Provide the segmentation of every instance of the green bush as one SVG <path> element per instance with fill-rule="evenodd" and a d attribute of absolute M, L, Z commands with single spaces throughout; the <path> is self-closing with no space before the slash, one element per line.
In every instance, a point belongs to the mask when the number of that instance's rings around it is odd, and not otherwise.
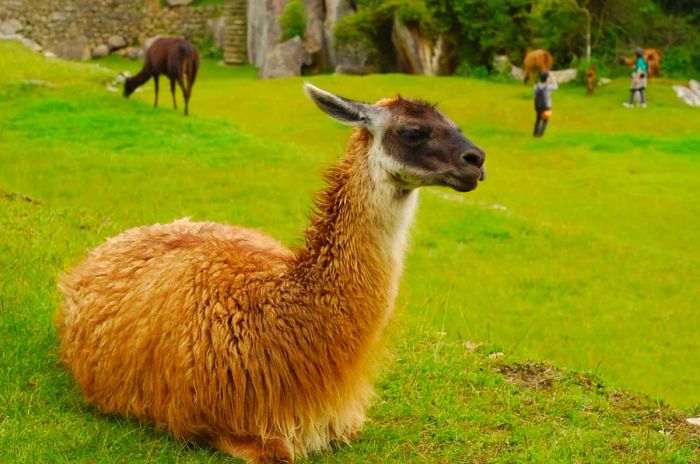
<path fill-rule="evenodd" d="M 303 37 L 307 24 L 305 7 L 300 0 L 290 0 L 285 6 L 281 15 L 280 20 L 282 31 L 281 41 L 286 41 L 296 36 Z"/>
<path fill-rule="evenodd" d="M 675 77 L 688 77 L 693 73 L 692 56 L 690 52 L 686 48 L 674 47 L 665 51 L 665 52 L 661 60 L 662 71 L 665 75 L 669 75 Z"/>

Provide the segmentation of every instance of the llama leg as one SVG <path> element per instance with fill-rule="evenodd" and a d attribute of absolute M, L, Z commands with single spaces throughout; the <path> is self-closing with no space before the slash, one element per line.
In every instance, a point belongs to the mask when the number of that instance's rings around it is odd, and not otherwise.
<path fill-rule="evenodd" d="M 182 76 L 178 76 L 178 83 L 183 94 L 183 98 L 185 103 L 185 115 L 188 115 L 188 110 L 189 92 L 187 88 L 185 87 Z"/>
<path fill-rule="evenodd" d="M 155 96 L 154 107 L 157 107 L 158 105 L 159 84 L 159 76 L 160 75 L 156 74 L 154 76 Z"/>
<path fill-rule="evenodd" d="M 176 99 L 176 95 L 175 88 L 176 84 L 175 79 L 171 78 L 170 79 L 170 85 L 173 102 L 173 105 L 174 109 L 177 109 Z"/>
<path fill-rule="evenodd" d="M 246 436 L 248 437 L 234 436 L 228 437 L 220 437 L 212 440 L 212 445 L 226 454 L 247 460 L 251 464 L 275 464 L 292 463 L 294 459 L 292 448 L 288 442 L 280 438 L 269 438 L 263 441 L 260 437 Z"/>

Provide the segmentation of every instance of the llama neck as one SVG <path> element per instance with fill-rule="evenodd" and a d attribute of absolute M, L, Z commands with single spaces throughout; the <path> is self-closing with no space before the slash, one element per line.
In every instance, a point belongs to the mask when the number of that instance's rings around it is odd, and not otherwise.
<path fill-rule="evenodd" d="M 130 83 L 134 84 L 134 89 L 135 89 L 146 83 L 151 77 L 151 73 L 147 70 L 145 66 L 144 66 L 139 73 L 127 79 Z"/>
<path fill-rule="evenodd" d="M 418 192 L 397 190 L 384 171 L 378 167 L 379 148 L 368 131 L 359 128 L 351 137 L 345 157 L 327 173 L 328 186 L 316 199 L 317 210 L 306 233 L 306 247 L 297 254 L 297 277 L 303 280 L 306 288 L 314 288 L 320 302 L 327 295 L 335 296 L 342 307 L 333 308 L 333 304 L 323 310 L 351 312 L 353 320 L 361 327 L 363 321 L 376 331 L 383 327 L 391 313 L 403 266 L 403 258 L 408 231 L 414 215 Z"/>

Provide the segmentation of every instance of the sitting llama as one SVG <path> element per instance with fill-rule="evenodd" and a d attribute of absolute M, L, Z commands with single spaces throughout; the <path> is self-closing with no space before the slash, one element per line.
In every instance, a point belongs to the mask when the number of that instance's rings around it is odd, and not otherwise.
<path fill-rule="evenodd" d="M 197 440 L 253 463 L 287 463 L 337 442 L 349 442 L 361 430 L 372 391 L 372 376 L 380 338 L 390 317 L 399 282 L 407 234 L 418 201 L 417 187 L 438 185 L 464 192 L 473 190 L 484 177 L 484 153 L 432 105 L 399 97 L 369 104 L 346 99 L 307 84 L 304 89 L 320 109 L 341 122 L 355 126 L 344 157 L 326 173 L 328 185 L 316 200 L 316 211 L 305 234 L 305 247 L 292 250 L 258 231 L 209 222 L 178 221 L 130 229 L 91 251 L 88 257 L 59 281 L 65 299 L 58 317 L 62 360 L 71 370 L 87 400 L 103 412 L 147 421 L 170 431 L 175 438 Z"/>

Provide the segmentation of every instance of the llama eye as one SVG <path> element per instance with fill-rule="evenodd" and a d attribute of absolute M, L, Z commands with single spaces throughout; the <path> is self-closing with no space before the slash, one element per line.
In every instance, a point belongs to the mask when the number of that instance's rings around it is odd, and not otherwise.
<path fill-rule="evenodd" d="M 429 136 L 429 132 L 423 129 L 417 128 L 400 128 L 398 132 L 401 137 L 405 140 L 411 143 L 416 143 L 424 140 Z"/>

